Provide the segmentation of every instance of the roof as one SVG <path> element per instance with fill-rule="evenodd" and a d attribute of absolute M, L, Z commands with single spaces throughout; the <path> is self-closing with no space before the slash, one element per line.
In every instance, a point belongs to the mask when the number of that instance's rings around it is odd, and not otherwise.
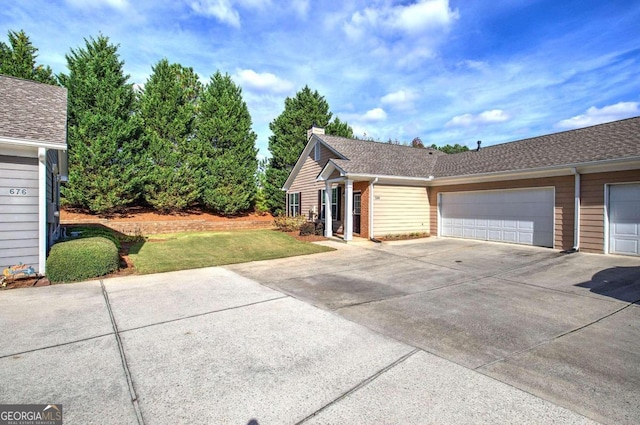
<path fill-rule="evenodd" d="M 408 177 L 427 178 L 432 175 L 436 162 L 436 158 L 447 154 L 430 148 L 420 149 L 407 146 L 345 138 L 327 135 L 315 135 L 346 159 L 335 159 L 329 160 L 341 169 L 352 174 L 402 176 Z"/>
<path fill-rule="evenodd" d="M 517 171 L 558 166 L 590 163 L 611 160 L 640 157 L 640 117 L 636 117 L 609 123 L 526 139 L 519 141 L 490 146 L 481 149 L 439 157 L 433 174 L 437 177 L 446 177 L 510 171 Z"/>
<path fill-rule="evenodd" d="M 343 174 L 404 177 L 409 178 L 441 178 L 492 173 L 511 172 L 567 166 L 571 166 L 615 160 L 640 160 L 640 116 L 623 120 L 501 144 L 455 154 L 445 154 L 439 151 L 375 142 L 370 142 L 325 135 L 314 135 L 346 159 L 331 159 L 325 168 L 332 165 L 338 167 Z"/>
<path fill-rule="evenodd" d="M 9 141 L 16 144 L 39 145 L 44 145 L 48 147 L 66 149 L 67 137 L 66 133 L 67 111 L 67 92 L 65 88 L 7 76 L 0 74 L 0 141 Z"/>

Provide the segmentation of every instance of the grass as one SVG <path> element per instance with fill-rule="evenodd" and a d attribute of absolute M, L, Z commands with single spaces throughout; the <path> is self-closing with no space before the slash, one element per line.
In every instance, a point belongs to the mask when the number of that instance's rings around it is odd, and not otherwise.
<path fill-rule="evenodd" d="M 247 231 L 184 233 L 157 235 L 150 237 L 148 241 L 135 244 L 130 248 L 129 257 L 139 273 L 144 274 L 181 270 L 279 258 L 332 251 L 332 248 L 299 241 L 284 233 L 271 230 L 245 230 Z"/>

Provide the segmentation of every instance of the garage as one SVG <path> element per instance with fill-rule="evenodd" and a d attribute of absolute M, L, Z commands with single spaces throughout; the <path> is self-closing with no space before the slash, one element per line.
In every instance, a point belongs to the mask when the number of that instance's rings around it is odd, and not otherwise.
<path fill-rule="evenodd" d="M 609 186 L 609 252 L 615 254 L 632 255 L 636 256 L 640 255 L 640 184 L 620 184 Z"/>
<path fill-rule="evenodd" d="M 439 201 L 440 215 L 440 236 L 474 239 L 532 245 L 546 247 L 553 247 L 554 235 L 554 188 L 535 188 L 529 189 L 441 193 Z"/>

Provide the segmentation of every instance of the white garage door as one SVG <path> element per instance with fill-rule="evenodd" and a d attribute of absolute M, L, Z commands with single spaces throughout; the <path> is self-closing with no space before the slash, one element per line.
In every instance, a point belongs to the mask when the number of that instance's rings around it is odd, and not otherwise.
<path fill-rule="evenodd" d="M 539 189 L 508 190 L 502 191 L 484 191 L 457 193 L 445 193 L 441 195 L 440 203 L 441 225 L 441 236 L 455 237 L 524 244 L 548 247 L 553 247 L 554 219 L 554 188 Z"/>
<path fill-rule="evenodd" d="M 610 223 L 609 234 L 610 238 L 609 243 L 609 252 L 617 254 L 636 255 L 640 255 L 640 184 L 627 184 L 625 185 L 612 185 L 609 189 L 609 217 Z"/>

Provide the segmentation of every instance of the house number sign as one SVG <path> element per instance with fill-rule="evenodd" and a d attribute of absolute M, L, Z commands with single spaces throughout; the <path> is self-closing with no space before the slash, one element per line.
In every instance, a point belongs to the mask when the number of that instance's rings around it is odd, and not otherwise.
<path fill-rule="evenodd" d="M 29 193 L 28 192 L 26 188 L 10 188 L 9 191 L 9 195 L 14 196 L 25 196 Z"/>

